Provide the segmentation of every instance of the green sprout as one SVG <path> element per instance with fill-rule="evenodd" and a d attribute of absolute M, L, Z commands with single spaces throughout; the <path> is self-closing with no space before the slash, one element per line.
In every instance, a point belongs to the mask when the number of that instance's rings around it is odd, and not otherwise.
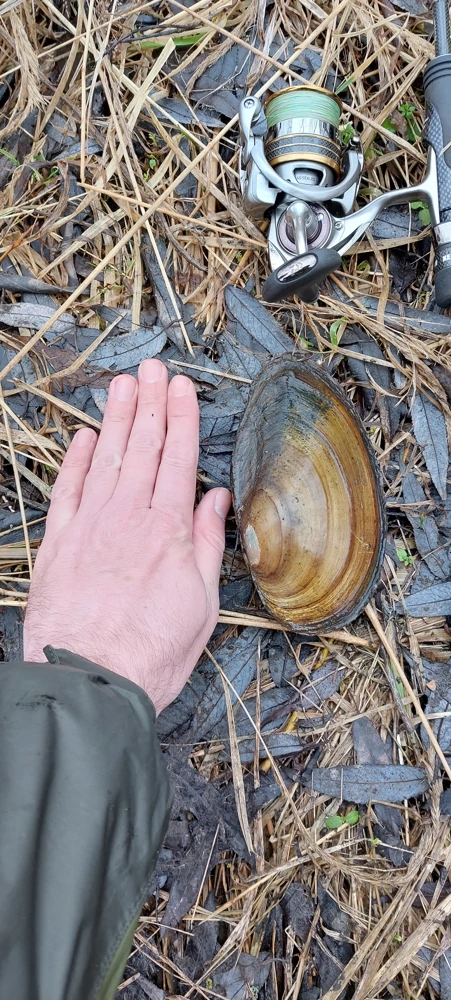
<path fill-rule="evenodd" d="M 340 136 L 341 140 L 344 145 L 348 145 L 351 140 L 357 134 L 351 122 L 346 123 L 340 130 Z"/>
<path fill-rule="evenodd" d="M 414 561 L 412 556 L 406 549 L 401 547 L 396 549 L 396 553 L 398 558 L 402 564 L 406 567 L 412 565 Z"/>
<path fill-rule="evenodd" d="M 421 133 L 420 127 L 415 118 L 415 113 L 417 112 L 417 108 L 409 102 L 404 102 L 398 106 L 398 110 L 406 122 L 408 138 L 410 142 L 415 143 L 420 135 Z"/>
<path fill-rule="evenodd" d="M 344 824 L 344 818 L 339 815 L 333 815 L 325 818 L 325 824 L 326 828 L 332 830 L 341 828 Z"/>
<path fill-rule="evenodd" d="M 143 177 L 144 181 L 148 181 L 151 174 L 157 164 L 157 159 L 153 155 L 149 157 L 148 164 L 148 169 L 143 173 Z"/>
<path fill-rule="evenodd" d="M 391 121 L 390 117 L 388 117 L 382 122 L 382 126 L 387 130 L 394 134 L 397 134 L 397 128 L 395 124 Z"/>
<path fill-rule="evenodd" d="M 15 166 L 20 166 L 20 162 L 10 153 L 5 149 L 4 148 L 0 148 L 0 155 L 2 155 L 9 159 L 11 162 L 15 164 Z"/>
<path fill-rule="evenodd" d="M 430 212 L 427 203 L 423 201 L 416 201 L 411 203 L 412 209 L 418 211 L 418 215 L 420 220 L 425 226 L 429 226 L 431 222 Z"/>
<path fill-rule="evenodd" d="M 353 809 L 343 816 L 338 814 L 326 817 L 324 823 L 327 829 L 331 830 L 338 829 L 346 825 L 350 826 L 355 825 L 359 822 L 359 813 L 357 809 Z"/>
<path fill-rule="evenodd" d="M 340 317 L 331 324 L 329 328 L 330 341 L 334 346 L 338 346 L 338 336 L 341 331 L 342 324 L 346 324 L 346 317 Z"/>

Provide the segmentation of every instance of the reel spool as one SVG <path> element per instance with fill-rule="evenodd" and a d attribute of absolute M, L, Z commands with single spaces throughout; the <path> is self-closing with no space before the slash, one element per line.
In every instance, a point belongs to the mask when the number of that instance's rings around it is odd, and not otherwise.
<path fill-rule="evenodd" d="M 258 98 L 249 96 L 241 102 L 239 114 L 241 137 L 240 178 L 244 210 L 256 221 L 269 216 L 268 247 L 272 272 L 262 289 L 265 301 L 279 301 L 295 293 L 308 303 L 318 296 L 318 282 L 340 266 L 342 253 L 346 252 L 384 208 L 418 199 L 426 200 L 434 227 L 439 216 L 436 153 L 430 145 L 427 172 L 422 184 L 389 192 L 357 211 L 353 211 L 358 191 L 364 160 L 358 137 L 353 137 L 346 147 L 340 137 L 341 102 L 337 95 L 325 89 L 306 85 L 286 88 L 269 96 L 264 107 Z"/>
<path fill-rule="evenodd" d="M 283 164 L 291 164 L 289 179 L 302 182 L 304 174 L 308 174 L 309 169 L 320 172 L 323 182 L 331 184 L 340 175 L 342 150 L 339 133 L 339 125 L 342 109 L 339 98 L 327 91 L 309 87 L 290 87 L 270 96 L 265 105 L 265 112 L 268 128 L 264 143 L 264 151 L 269 164 L 276 168 Z"/>

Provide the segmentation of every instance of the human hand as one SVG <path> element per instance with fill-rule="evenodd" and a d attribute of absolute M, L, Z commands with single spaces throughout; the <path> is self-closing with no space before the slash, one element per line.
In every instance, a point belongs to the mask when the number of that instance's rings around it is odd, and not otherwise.
<path fill-rule="evenodd" d="M 24 630 L 24 652 L 27 660 L 44 661 L 43 647 L 48 644 L 75 652 L 140 684 L 152 699 L 158 714 L 181 692 L 217 622 L 219 576 L 225 541 L 225 518 L 230 505 L 230 492 L 225 489 L 213 489 L 205 495 L 193 515 L 198 454 L 199 412 L 194 384 L 184 376 L 174 376 L 169 387 L 166 367 L 152 358 L 141 364 L 137 381 L 127 374 L 112 379 L 100 437 L 87 427 L 78 431 L 71 443 L 52 492 L 45 536 L 39 551 L 32 580 Z"/>

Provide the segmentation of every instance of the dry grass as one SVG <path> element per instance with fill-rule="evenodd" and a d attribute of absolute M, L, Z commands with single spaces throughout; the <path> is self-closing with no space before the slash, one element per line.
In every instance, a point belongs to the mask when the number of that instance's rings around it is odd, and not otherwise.
<path fill-rule="evenodd" d="M 0 113 L 0 166 L 9 173 L 0 196 L 1 257 L 60 288 L 74 285 L 70 295 L 55 295 L 56 318 L 72 312 L 82 325 L 99 328 L 99 340 L 106 336 L 93 306 L 100 303 L 130 310 L 137 325 L 143 297 L 149 293 L 139 254 L 141 236 L 166 242 L 167 287 L 193 306 L 212 360 L 225 324 L 224 287 L 253 282 L 258 297 L 267 271 L 265 236 L 242 212 L 239 195 L 236 117 L 219 129 L 159 121 L 154 112 L 161 98 L 175 96 L 190 105 L 197 64 L 185 93 L 175 87 L 172 54 L 187 68 L 202 51 L 205 69 L 239 39 L 248 53 L 248 85 L 256 86 L 264 71 L 271 70 L 271 80 L 257 91 L 263 94 L 278 76 L 289 85 L 301 81 L 283 47 L 271 58 L 267 53 L 276 34 L 293 40 L 296 56 L 311 47 L 324 55 L 310 82 L 324 86 L 329 71 L 348 81 L 353 121 L 359 123 L 366 157 L 362 186 L 367 195 L 418 182 L 425 168 L 424 148 L 411 138 L 398 107 L 409 101 L 419 128 L 423 119 L 421 72 L 433 52 L 427 18 L 408 15 L 385 0 L 369 4 L 366 0 L 282 0 L 267 10 L 261 0 L 199 1 L 187 11 L 179 2 L 119 3 L 64 0 L 7 0 L 0 7 L 0 82 L 9 88 Z M 331 716 L 320 730 L 315 725 L 316 710 L 304 716 L 303 739 L 322 740 L 321 766 L 354 762 L 351 722 L 366 715 L 383 736 L 392 735 L 400 762 L 426 766 L 431 784 L 430 802 L 399 806 L 410 863 L 396 868 L 378 855 L 373 834 L 374 814 L 369 806 L 358 825 L 325 831 L 324 820 L 341 806 L 296 784 L 288 791 L 280 777 L 280 796 L 249 825 L 236 753 L 232 769 L 246 836 L 254 844 L 255 868 L 233 862 L 221 864 L 205 881 L 197 903 L 180 926 L 190 934 L 198 922 L 213 919 L 204 904 L 210 889 L 216 893 L 217 912 L 229 932 L 218 956 L 201 981 L 192 985 L 169 957 L 167 938 L 157 946 L 157 926 L 164 923 L 166 894 L 161 891 L 157 912 L 147 911 L 135 943 L 138 948 L 150 939 L 165 990 L 190 996 L 215 997 L 214 970 L 231 951 L 260 953 L 263 921 L 293 879 L 302 879 L 314 892 L 321 879 L 350 918 L 355 955 L 346 968 L 339 988 L 326 991 L 325 1000 L 334 1000 L 348 984 L 353 999 L 432 996 L 438 977 L 436 960 L 447 946 L 451 895 L 440 898 L 440 880 L 451 863 L 449 825 L 439 814 L 438 758 L 433 747 L 426 752 L 419 736 L 421 681 L 412 676 L 401 692 L 393 682 L 392 667 L 404 647 L 418 665 L 422 656 L 447 660 L 448 633 L 443 619 L 386 618 L 383 629 L 371 608 L 352 628 L 312 643 L 309 659 L 299 665 L 300 677 L 330 656 L 346 666 L 346 679 L 330 704 Z M 294 302 L 271 308 L 295 342 L 307 324 L 327 355 L 352 356 L 352 351 L 330 344 L 329 326 L 339 316 L 364 328 L 383 350 L 381 362 L 403 373 L 405 398 L 420 386 L 433 393 L 449 419 L 448 401 L 433 366 L 451 369 L 450 337 L 431 333 L 410 320 L 390 321 L 384 311 L 391 294 L 389 259 L 394 246 L 415 247 L 418 237 L 376 240 L 369 232 L 315 306 Z M 54 396 L 55 385 L 87 364 L 93 348 L 52 376 L 39 346 L 54 317 L 38 331 L 3 329 L 0 341 L 16 354 L 1 373 L 3 380 L 22 357 L 28 356 L 35 369 L 35 383 L 26 389 L 40 397 L 45 418 L 40 426 L 17 420 L 9 405 L 24 383 L 2 390 L 1 452 L 5 477 L 13 475 L 24 526 L 23 541 L 0 537 L 0 606 L 23 606 L 37 542 L 29 539 L 23 497 L 26 490 L 45 504 L 70 436 L 79 425 L 96 421 Z M 315 981 L 309 948 L 322 918 L 316 914 L 306 946 L 288 931 L 273 997 L 296 1000 L 306 971 Z M 377 420 L 370 430 L 383 475 L 396 442 L 404 442 L 406 463 L 428 478 L 407 418 L 392 443 L 386 441 Z M 42 159 L 45 129 L 57 109 L 68 135 L 81 144 L 72 158 L 53 163 Z M 214 745 L 193 751 L 193 762 L 208 779 L 223 769 Z M 427 311 L 431 291 L 432 255 L 421 279 L 412 284 L 411 305 Z M 136 16 L 151 12 L 160 22 L 150 33 L 160 46 L 147 49 L 134 34 Z M 262 623 L 250 614 L 221 613 L 231 636 L 241 625 Z M 176 188 L 189 174 L 198 184 L 188 211 Z M 392 562 L 385 560 L 386 609 L 400 577 Z M 187 350 L 182 370 L 197 371 L 188 334 L 182 323 Z M 258 675 L 261 690 L 273 683 L 262 660 Z M 184 49 L 176 44 L 186 33 L 200 36 L 195 45 Z M 74 271 L 74 251 L 87 265 L 83 281 Z M 437 883 L 432 898 L 417 895 L 424 881 Z M 80 179 L 76 195 L 71 194 L 68 161 Z M 74 246 L 73 225 L 81 211 L 85 222 Z M 402 541 L 403 521 L 394 517 L 392 532 Z M 365 296 L 378 299 L 377 313 L 367 311 Z M 400 496 L 400 481 L 388 489 L 389 498 Z M 101 86 L 110 111 L 96 101 Z M 389 117 L 396 124 L 396 135 L 383 126 Z M 352 398 L 356 387 L 348 377 L 345 384 Z M 346 295 L 339 305 L 329 290 Z"/>

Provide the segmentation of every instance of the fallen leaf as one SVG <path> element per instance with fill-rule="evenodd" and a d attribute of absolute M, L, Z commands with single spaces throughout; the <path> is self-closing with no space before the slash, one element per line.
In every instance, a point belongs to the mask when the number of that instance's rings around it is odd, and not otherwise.
<path fill-rule="evenodd" d="M 446 616 L 451 614 L 451 581 L 439 584 L 419 590 L 405 598 L 405 604 L 408 614 L 414 617 L 425 617 Z"/>
<path fill-rule="evenodd" d="M 435 576 L 442 580 L 448 580 L 450 575 L 450 565 L 448 552 L 447 548 L 441 548 L 441 540 L 436 522 L 432 514 L 424 513 L 424 503 L 427 499 L 421 485 L 415 475 L 411 473 L 406 478 L 403 485 L 403 495 L 404 503 L 408 506 L 405 512 L 414 532 L 415 542 L 418 551 L 425 560 Z M 416 512 L 414 508 L 415 503 L 419 505 Z"/>
<path fill-rule="evenodd" d="M 315 791 L 321 794 L 361 804 L 377 799 L 395 803 L 425 793 L 429 787 L 425 769 L 403 765 L 348 765 L 350 766 L 327 768 L 317 768 L 312 771 L 311 781 L 304 782 L 301 776 L 301 782 L 309 785 Z"/>
<path fill-rule="evenodd" d="M 240 333 L 244 332 L 260 345 L 271 355 L 276 355 L 287 351 L 292 352 L 294 347 L 294 343 L 273 318 L 270 313 L 260 301 L 244 290 L 230 285 L 225 288 L 225 300 L 227 312 L 230 319 L 234 320 L 235 326 L 234 333 L 237 340 L 241 341 Z M 252 343 L 247 340 L 243 346 L 252 348 Z"/>
<path fill-rule="evenodd" d="M 441 410 L 422 394 L 418 392 L 412 406 L 412 418 L 414 431 L 417 442 L 422 452 L 424 459 L 432 480 L 443 501 L 446 497 L 446 480 L 449 460 L 447 434 L 445 419 Z"/>

